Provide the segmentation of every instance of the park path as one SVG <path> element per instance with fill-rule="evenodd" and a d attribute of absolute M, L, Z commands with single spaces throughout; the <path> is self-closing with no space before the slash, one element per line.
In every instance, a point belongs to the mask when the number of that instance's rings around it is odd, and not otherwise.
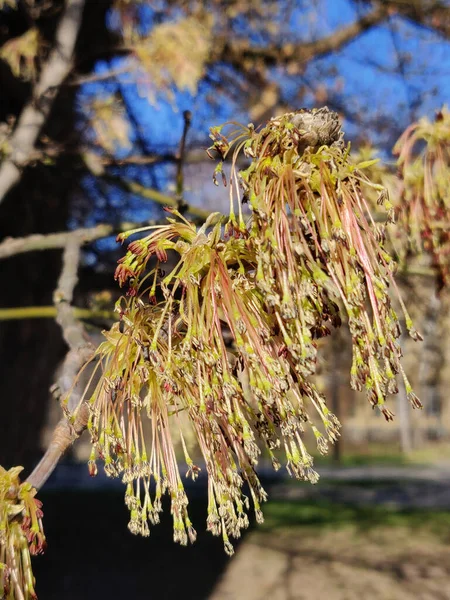
<path fill-rule="evenodd" d="M 389 526 L 382 521 L 366 529 L 357 523 L 349 523 L 344 527 L 308 527 L 292 525 L 265 530 L 256 528 L 246 536 L 210 596 L 209 600 L 349 600 L 450 600 L 450 531 L 445 532 L 446 522 L 438 532 L 423 529 L 411 529 L 406 526 Z M 344 505 L 386 507 L 386 510 L 424 509 L 450 510 L 450 464 L 446 463 L 432 467 L 376 467 L 318 468 L 322 479 L 316 486 L 277 482 L 269 490 L 269 498 L 279 500 L 326 500 Z"/>

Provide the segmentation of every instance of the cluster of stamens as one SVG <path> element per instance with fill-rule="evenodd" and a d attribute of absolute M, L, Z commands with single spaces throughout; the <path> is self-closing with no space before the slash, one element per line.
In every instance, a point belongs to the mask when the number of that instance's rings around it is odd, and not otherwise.
<path fill-rule="evenodd" d="M 252 503 L 258 522 L 262 520 L 261 504 L 267 497 L 256 474 L 261 439 L 276 470 L 283 461 L 290 475 L 314 483 L 319 479 L 304 441 L 306 428 L 312 430 L 321 454 L 338 438 L 340 424 L 309 377 L 316 371 L 317 341 L 341 324 L 341 310 L 346 313 L 353 341 L 352 387 L 366 390 L 370 401 L 390 420 L 392 413 L 385 406 L 386 396 L 397 391 L 396 374 L 403 374 L 412 403 L 419 405 L 400 366 L 399 325 L 387 289 L 392 280 L 392 265 L 376 234 L 360 185 L 365 176 L 351 165 L 335 115 L 326 111 L 302 111 L 271 120 L 264 129 L 238 128 L 228 140 L 217 127 L 212 130 L 213 148 L 224 161 L 233 148 L 229 218 L 215 214 L 199 229 L 175 210 L 166 224 L 120 234 L 120 242 L 145 230 L 146 235 L 129 243 L 127 253 L 117 266 L 116 279 L 129 290 L 116 306 L 120 316 L 98 351 L 101 374 L 94 392 L 84 399 L 92 408 L 88 425 L 94 447 L 89 465 L 95 475 L 97 457 L 103 460 L 109 476 L 121 476 L 126 486 L 125 500 L 131 514 L 129 529 L 134 533 L 149 534 L 149 524 L 158 523 L 163 493 L 170 495 L 175 541 L 185 544 L 196 539 L 174 442 L 182 448 L 188 476 L 195 479 L 203 466 L 208 478 L 208 530 L 223 537 L 226 551 L 232 553 L 230 537 L 237 538 L 248 525 L 247 511 Z M 185 439 L 187 422 L 202 454 L 202 467 L 193 462 Z M 236 216 L 233 195 L 251 204 L 251 220 L 245 221 L 240 200 Z M 238 171 L 236 164 L 240 153 L 251 159 L 249 168 Z M 169 265 L 174 256 L 177 262 L 166 275 L 160 269 Z M 144 432 L 143 419 L 149 419 L 151 427 Z M 416 335 L 407 319 L 411 335 Z"/>

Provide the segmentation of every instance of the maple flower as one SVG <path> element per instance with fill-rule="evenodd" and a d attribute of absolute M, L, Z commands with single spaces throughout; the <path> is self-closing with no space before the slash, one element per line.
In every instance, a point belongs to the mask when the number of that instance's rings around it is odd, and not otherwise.
<path fill-rule="evenodd" d="M 388 294 L 394 263 L 384 249 L 361 189 L 361 181 L 370 186 L 361 169 L 350 163 L 337 116 L 326 109 L 285 114 L 260 129 L 237 126 L 227 139 L 220 127 L 211 129 L 213 148 L 223 161 L 232 152 L 229 217 L 213 214 L 200 228 L 172 209 L 166 223 L 120 234 L 120 242 L 139 233 L 143 237 L 130 243 L 116 270 L 116 279 L 128 290 L 115 307 L 120 316 L 98 349 L 100 375 L 94 391 L 85 392 L 90 411 L 89 426 L 93 447 L 88 469 L 95 475 L 97 458 L 102 460 L 108 476 L 121 477 L 126 487 L 125 502 L 130 511 L 129 531 L 147 536 L 151 525 L 158 523 L 164 493 L 170 496 L 175 541 L 185 544 L 196 539 L 174 442 L 179 441 L 183 450 L 187 476 L 195 479 L 204 465 L 208 479 L 207 530 L 222 537 L 226 552 L 233 553 L 230 538 L 237 538 L 248 525 L 248 511 L 252 504 L 257 522 L 263 519 L 261 506 L 267 497 L 256 473 L 263 445 L 276 470 L 284 463 L 291 476 L 315 483 L 319 479 L 305 444 L 305 431 L 310 429 L 321 453 L 338 438 L 340 424 L 309 377 L 315 373 L 319 339 L 341 325 L 341 312 L 345 310 L 353 342 L 352 387 L 366 390 L 370 402 L 389 420 L 393 415 L 386 406 L 387 395 L 396 392 L 396 374 L 403 375 L 413 406 L 419 405 L 400 364 L 399 324 Z M 184 416 L 202 454 L 204 464 L 197 466 L 189 455 Z M 252 160 L 248 169 L 239 171 L 236 166 L 240 152 Z M 244 218 L 241 201 L 250 203 L 251 219 Z M 144 434 L 143 419 L 150 419 L 150 433 Z M 176 257 L 175 265 L 166 270 L 169 256 Z M 415 338 L 416 334 L 407 316 L 407 325 Z M 220 161 L 214 177 L 223 169 Z"/>
<path fill-rule="evenodd" d="M 397 211 L 399 225 L 407 232 L 410 250 L 417 254 L 423 250 L 430 256 L 439 277 L 441 288 L 450 284 L 450 225 L 448 216 L 450 212 L 450 188 L 449 184 L 450 172 L 450 112 L 444 107 L 437 113 L 434 122 L 425 117 L 407 128 L 394 147 L 394 151 L 398 156 L 398 163 L 403 185 L 400 195 L 401 199 Z"/>
<path fill-rule="evenodd" d="M 7 471 L 0 465 L 0 597 L 9 600 L 16 598 L 23 598 L 27 600 L 37 598 L 34 588 L 35 582 L 31 566 L 31 556 L 44 552 L 46 544 L 42 523 L 42 503 L 35 498 L 36 490 L 27 482 L 20 483 L 19 476 L 24 467 L 14 467 Z"/>

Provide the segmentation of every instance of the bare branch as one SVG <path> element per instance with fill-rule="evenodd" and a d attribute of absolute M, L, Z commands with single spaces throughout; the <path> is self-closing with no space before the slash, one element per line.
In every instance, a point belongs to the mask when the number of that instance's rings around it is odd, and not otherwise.
<path fill-rule="evenodd" d="M 57 322 L 61 327 L 64 338 L 70 349 L 66 356 L 58 383 L 62 393 L 66 393 L 73 386 L 80 369 L 86 361 L 92 358 L 95 349 L 89 341 L 82 325 L 75 317 L 71 304 L 74 289 L 78 279 L 77 274 L 80 255 L 80 240 L 75 236 L 71 236 L 68 241 L 63 256 L 63 266 L 54 297 L 57 315 Z M 66 407 L 67 411 L 74 410 L 73 416 L 68 414 L 60 420 L 53 433 L 51 441 L 43 457 L 27 480 L 37 489 L 43 485 L 53 471 L 65 450 L 78 438 L 87 426 L 89 411 L 87 404 L 82 403 L 77 407 Z M 77 400 L 81 400 L 81 396 Z"/>
<path fill-rule="evenodd" d="M 73 297 L 73 291 L 78 281 L 77 274 L 80 256 L 80 242 L 74 235 L 68 240 L 63 257 L 63 268 L 58 283 L 57 289 L 54 291 L 53 298 L 54 303 L 57 309 L 57 322 L 61 326 L 64 338 L 70 349 L 76 349 L 81 348 L 87 344 L 87 337 L 81 324 L 74 316 L 71 304 Z"/>
<path fill-rule="evenodd" d="M 41 460 L 26 480 L 36 489 L 39 490 L 47 480 L 55 468 L 64 452 L 81 434 L 85 429 L 87 425 L 89 414 L 89 410 L 87 405 L 83 404 L 77 414 L 73 424 L 70 423 L 65 417 L 60 420 L 53 433 L 52 438 L 46 451 Z"/>
<path fill-rule="evenodd" d="M 77 76 L 73 77 L 64 84 L 67 86 L 78 86 L 90 83 L 104 81 L 110 79 L 115 78 L 120 75 L 128 73 L 132 73 L 133 69 L 130 65 L 124 65 L 124 66 L 114 69 L 108 71 L 103 73 L 94 73 L 90 75 L 82 76 Z"/>
<path fill-rule="evenodd" d="M 0 259 L 27 252 L 36 251 L 59 248 L 64 248 L 71 238 L 76 238 L 80 244 L 86 244 L 101 238 L 107 237 L 113 233 L 113 226 L 106 224 L 101 224 L 95 227 L 66 232 L 62 232 L 44 235 L 40 234 L 34 234 L 26 237 L 18 238 L 7 238 L 0 243 Z"/>
<path fill-rule="evenodd" d="M 83 228 L 71 231 L 48 234 L 34 234 L 20 238 L 6 238 L 0 244 L 0 260 L 22 253 L 60 248 L 65 248 L 71 239 L 77 239 L 81 246 L 125 230 L 137 228 L 149 224 L 157 224 L 157 220 L 150 220 L 143 223 L 124 222 L 114 227 L 109 224 L 100 224 L 92 228 Z M 167 196 L 156 190 L 144 186 L 136 182 L 107 175 L 107 179 L 116 184 L 128 192 L 136 194 L 165 206 L 178 207 L 177 199 Z M 188 205 L 183 210 L 201 219 L 207 219 L 211 211 Z"/>
<path fill-rule="evenodd" d="M 180 141 L 179 150 L 177 160 L 176 189 L 176 199 L 180 207 L 183 203 L 184 185 L 183 167 L 184 167 L 186 151 L 186 139 L 192 120 L 192 113 L 186 109 L 183 113 L 184 124 L 183 131 Z M 186 206 L 182 206 L 183 210 L 185 210 Z"/>
<path fill-rule="evenodd" d="M 215 43 L 216 50 L 213 54 L 212 61 L 223 60 L 230 63 L 239 69 L 246 62 L 250 61 L 250 66 L 244 70 L 251 70 L 253 61 L 263 60 L 266 65 L 286 65 L 294 63 L 305 63 L 311 60 L 339 50 L 351 42 L 365 31 L 385 21 L 390 15 L 395 14 L 408 19 L 419 25 L 426 27 L 435 31 L 446 37 L 450 37 L 450 7 L 446 2 L 431 0 L 378 0 L 374 8 L 349 25 L 341 28 L 322 38 L 309 42 L 301 42 L 297 44 L 288 43 L 283 46 L 276 45 L 258 46 L 251 45 L 248 40 L 231 40 L 227 38 L 218 39 Z"/>
<path fill-rule="evenodd" d="M 31 319 L 52 318 L 57 317 L 57 308 L 54 306 L 28 306 L 26 307 L 0 308 L 0 321 L 11 320 Z M 105 310 L 95 310 L 73 307 L 73 316 L 78 320 L 90 319 L 88 320 L 99 319 L 111 319 L 115 317 L 113 312 Z"/>
<path fill-rule="evenodd" d="M 448 3 L 438 0 L 378 0 L 378 4 L 382 7 L 387 8 L 391 14 L 397 14 L 409 20 L 415 24 L 438 33 L 445 38 L 450 38 L 450 7 Z"/>
<path fill-rule="evenodd" d="M 0 166 L 0 203 L 11 188 L 19 182 L 22 169 L 29 161 L 32 154 L 40 132 L 49 115 L 60 86 L 68 75 L 73 65 L 72 60 L 75 45 L 81 23 L 85 0 L 66 0 L 65 9 L 57 28 L 54 47 L 47 61 L 44 65 L 39 79 L 33 91 L 32 97 L 23 110 L 13 134 L 9 142 L 11 153 Z"/>
<path fill-rule="evenodd" d="M 277 45 L 261 46 L 252 46 L 248 40 L 232 41 L 224 39 L 222 45 L 217 41 L 215 45 L 218 50 L 214 53 L 213 62 L 220 59 L 238 66 L 249 60 L 263 60 L 266 65 L 275 65 L 294 63 L 304 63 L 312 59 L 338 50 L 349 43 L 362 33 L 371 27 L 380 23 L 388 17 L 388 9 L 384 6 L 377 6 L 376 8 L 364 15 L 352 24 L 341 28 L 329 35 L 314 41 L 295 44 L 289 43 L 281 47 Z"/>
<path fill-rule="evenodd" d="M 152 188 L 149 188 L 137 182 L 111 175 L 105 175 L 105 179 L 109 180 L 128 192 L 136 194 L 142 197 L 153 201 L 164 206 L 168 206 L 174 208 L 178 208 L 179 204 L 176 198 L 164 194 Z M 192 205 L 184 205 L 183 211 L 201 219 L 207 219 L 212 212 Z"/>
<path fill-rule="evenodd" d="M 63 258 L 63 268 L 58 282 L 58 286 L 54 293 L 54 302 L 57 306 L 63 302 L 70 305 L 73 298 L 73 292 L 78 280 L 77 274 L 80 257 L 80 242 L 76 236 L 71 236 L 67 242 Z"/>
<path fill-rule="evenodd" d="M 136 165 L 144 165 L 166 163 L 176 163 L 178 159 L 174 154 L 163 154 L 159 155 L 153 154 L 147 155 L 132 155 L 122 158 L 118 158 L 111 156 L 100 157 L 101 164 L 105 166 L 113 165 L 113 166 Z M 198 157 L 196 162 L 200 162 L 200 157 Z M 201 160 L 204 160 L 204 156 L 202 153 Z"/>
<path fill-rule="evenodd" d="M 167 153 L 135 154 L 119 158 L 108 154 L 104 155 L 95 153 L 95 148 L 83 147 L 78 147 L 73 149 L 63 144 L 58 144 L 52 143 L 46 143 L 45 147 L 33 150 L 30 154 L 28 162 L 22 166 L 33 165 L 37 162 L 52 160 L 62 155 L 68 156 L 72 156 L 77 159 L 82 158 L 78 162 L 72 165 L 73 169 L 79 168 L 92 170 L 90 167 L 90 159 L 93 158 L 100 171 L 106 166 L 147 165 L 154 165 L 164 163 L 173 163 L 177 164 L 179 160 L 177 154 L 171 153 Z M 200 163 L 205 161 L 205 152 L 201 149 L 194 149 L 185 155 L 185 163 Z"/>

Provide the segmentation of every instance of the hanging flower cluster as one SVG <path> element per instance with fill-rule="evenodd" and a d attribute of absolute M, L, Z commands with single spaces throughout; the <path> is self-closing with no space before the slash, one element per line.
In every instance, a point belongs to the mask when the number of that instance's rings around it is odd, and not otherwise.
<path fill-rule="evenodd" d="M 397 212 L 399 223 L 408 233 L 410 250 L 415 253 L 420 253 L 422 249 L 432 257 L 433 264 L 439 275 L 441 286 L 450 285 L 450 184 L 450 113 L 445 106 L 436 116 L 434 122 L 424 118 L 407 128 L 394 147 L 394 152 L 398 154 L 398 163 L 404 184 L 401 193 L 401 201 Z"/>
<path fill-rule="evenodd" d="M 232 152 L 229 217 L 213 214 L 200 229 L 173 209 L 167 223 L 121 234 L 119 240 L 145 232 L 145 236 L 130 242 L 125 257 L 120 260 L 115 275 L 121 286 L 128 285 L 127 295 L 116 304 L 121 320 L 112 327 L 98 351 L 102 373 L 93 393 L 86 396 L 91 412 L 88 425 L 93 445 L 89 469 L 95 475 L 97 458 L 103 459 L 108 476 L 121 476 L 126 486 L 125 501 L 131 512 L 129 527 L 133 533 L 149 534 L 149 524 L 158 523 L 163 493 L 170 494 L 175 541 L 185 544 L 196 536 L 188 514 L 188 502 L 174 449 L 174 430 L 181 440 L 189 477 L 196 478 L 200 469 L 189 455 L 179 416 L 186 415 L 202 453 L 208 477 L 208 530 L 223 537 L 226 551 L 232 553 L 230 537 L 237 538 L 248 523 L 247 513 L 251 499 L 258 522 L 262 520 L 261 503 L 267 498 L 255 471 L 261 451 L 257 440 L 262 440 L 276 470 L 283 460 L 291 476 L 313 482 L 319 479 L 303 440 L 306 427 L 313 431 L 320 453 L 339 436 L 339 422 L 309 378 L 316 370 L 317 340 L 341 324 L 341 305 L 346 311 L 353 341 L 352 387 L 366 390 L 369 400 L 390 420 L 393 415 L 386 406 L 386 395 L 397 392 L 396 375 L 402 374 L 412 406 L 421 406 L 400 366 L 399 324 L 387 291 L 392 279 L 393 261 L 383 248 L 381 229 L 372 222 L 361 190 L 362 172 L 350 162 L 336 115 L 325 109 L 287 114 L 272 120 L 262 130 L 238 126 L 227 139 L 220 128 L 212 128 L 213 149 L 224 159 Z M 241 153 L 252 161 L 247 169 L 238 171 L 236 164 Z M 247 224 L 244 218 L 240 199 L 249 203 L 253 215 Z M 176 265 L 164 274 L 160 268 L 170 255 L 176 257 Z M 142 419 L 151 419 L 151 437 L 145 440 Z M 419 337 L 405 315 L 411 336 Z M 387 199 L 381 192 L 380 201 L 390 211 Z M 243 492 L 244 482 L 248 485 L 249 498 Z M 219 162 L 216 177 L 223 169 Z"/>
<path fill-rule="evenodd" d="M 36 491 L 28 482 L 20 483 L 19 474 L 24 468 L 15 467 L 7 471 L 0 466 L 0 598 L 10 600 L 17 598 L 32 599 L 37 597 L 34 588 L 35 580 L 32 573 L 30 556 L 42 553 L 45 549 L 45 536 L 43 532 L 41 502 L 35 498 Z"/>
<path fill-rule="evenodd" d="M 385 406 L 386 394 L 397 392 L 395 374 L 401 373 L 413 405 L 419 405 L 399 361 L 401 353 L 398 343 L 399 327 L 397 316 L 391 306 L 388 290 L 390 284 L 395 285 L 392 274 L 396 266 L 384 248 L 385 224 L 375 224 L 361 189 L 363 184 L 379 191 L 378 204 L 386 210 L 386 222 L 393 221 L 393 207 L 384 189 L 368 180 L 361 171 L 375 161 L 367 161 L 355 166 L 349 159 L 349 146 L 345 149 L 337 115 L 325 109 L 288 114 L 272 120 L 259 133 L 250 129 L 235 151 L 235 161 L 240 149 L 253 161 L 248 169 L 239 173 L 253 216 L 250 233 L 258 249 L 258 284 L 262 292 L 270 296 L 280 311 L 280 318 L 289 322 L 289 317 L 307 325 L 302 332 L 304 341 L 308 328 L 312 337 L 330 332 L 325 323 L 330 315 L 337 315 L 337 302 L 345 308 L 353 341 L 352 388 L 359 390 L 366 389 L 370 402 L 381 410 L 389 421 L 393 416 Z M 217 129 L 214 133 L 216 149 L 224 156 L 230 151 L 228 142 Z M 420 338 L 400 298 L 409 334 L 415 339 Z M 312 342 L 302 356 L 312 357 L 312 371 L 305 365 L 304 376 L 314 371 L 315 346 Z M 237 131 L 232 138 L 239 144 L 240 135 Z"/>

